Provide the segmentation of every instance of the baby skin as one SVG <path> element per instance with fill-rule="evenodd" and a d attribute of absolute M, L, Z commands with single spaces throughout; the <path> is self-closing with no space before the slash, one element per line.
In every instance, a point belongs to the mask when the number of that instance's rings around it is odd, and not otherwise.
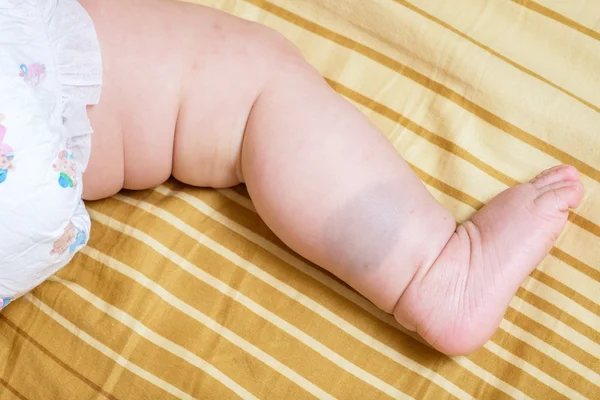
<path fill-rule="evenodd" d="M 400 324 L 424 338 L 431 346 L 448 355 L 466 355 L 483 345 L 494 333 L 519 285 L 546 256 L 567 221 L 569 210 L 580 204 L 584 192 L 576 168 L 562 165 L 543 172 L 532 180 L 501 193 L 471 219 L 457 227 L 453 216 L 436 202 L 403 159 L 367 118 L 332 90 L 287 40 L 269 29 L 206 7 L 159 0 L 80 0 L 96 24 L 104 60 L 104 84 L 102 102 L 88 110 L 94 130 L 92 159 L 83 181 L 87 201 L 107 197 L 123 189 L 145 189 L 160 184 L 171 176 L 187 184 L 220 188 L 245 183 L 259 213 L 272 230 L 295 251 L 341 278 L 380 308 L 394 315 Z"/>

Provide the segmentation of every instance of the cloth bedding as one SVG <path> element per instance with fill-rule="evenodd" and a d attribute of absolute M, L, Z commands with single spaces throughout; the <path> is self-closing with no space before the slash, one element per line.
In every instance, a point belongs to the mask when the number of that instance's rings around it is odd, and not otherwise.
<path fill-rule="evenodd" d="M 468 357 L 445 357 L 400 330 L 391 316 L 384 314 L 337 279 L 291 252 L 268 230 L 257 215 L 243 186 L 224 190 L 196 189 L 171 181 L 149 192 L 125 192 L 104 201 L 88 204 L 92 223 L 91 241 L 67 268 L 25 297 L 9 305 L 0 316 L 0 399 L 227 399 L 232 398 L 457 399 L 593 399 L 600 395 L 600 3 L 591 1 L 517 0 L 201 0 L 197 2 L 275 28 L 295 43 L 335 89 L 367 114 L 399 151 L 437 199 L 462 222 L 501 190 L 535 176 L 541 169 L 565 162 L 580 169 L 587 192 L 582 206 L 572 213 L 564 233 L 549 255 L 520 288 L 491 342 Z"/>

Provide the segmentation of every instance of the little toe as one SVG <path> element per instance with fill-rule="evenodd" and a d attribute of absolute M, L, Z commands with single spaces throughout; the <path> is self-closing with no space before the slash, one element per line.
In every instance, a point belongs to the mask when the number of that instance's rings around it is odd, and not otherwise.
<path fill-rule="evenodd" d="M 564 212 L 577 207 L 581 202 L 583 195 L 583 185 L 580 181 L 574 180 L 557 182 L 538 189 L 540 194 L 535 201 L 535 204 L 544 209 L 550 211 L 557 211 Z"/>
<path fill-rule="evenodd" d="M 579 173 L 576 168 L 569 165 L 559 165 L 544 171 L 532 180 L 530 182 L 536 189 L 540 190 L 545 186 L 552 185 L 558 182 L 567 181 L 579 181 Z"/>

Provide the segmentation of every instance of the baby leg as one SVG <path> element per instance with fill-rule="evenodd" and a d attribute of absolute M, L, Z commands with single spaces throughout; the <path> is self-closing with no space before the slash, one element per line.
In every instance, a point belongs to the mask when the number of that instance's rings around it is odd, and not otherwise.
<path fill-rule="evenodd" d="M 276 72 L 266 83 L 250 113 L 242 149 L 242 175 L 258 211 L 275 233 L 294 250 L 340 277 L 382 309 L 393 314 L 402 325 L 417 332 L 432 345 L 443 352 L 455 355 L 468 353 L 483 345 L 493 334 L 520 284 L 546 255 L 566 223 L 569 208 L 580 204 L 583 191 L 577 171 L 567 165 L 546 171 L 529 183 L 517 186 L 501 194 L 469 221 L 456 228 L 453 217 L 436 202 L 398 154 L 365 117 L 333 91 L 320 76 L 289 49 L 279 61 Z"/>
<path fill-rule="evenodd" d="M 329 87 L 319 74 L 297 57 L 289 56 L 281 59 L 278 74 L 268 81 L 254 105 L 247 126 L 242 151 L 242 174 L 259 214 L 281 239 L 300 254 L 337 275 L 385 311 L 392 313 L 399 298 L 420 266 L 431 264 L 454 232 L 456 225 L 453 216 L 437 203 L 398 153 L 365 117 Z"/>
<path fill-rule="evenodd" d="M 583 192 L 577 171 L 568 166 L 548 170 L 532 181 L 502 193 L 469 221 L 457 228 L 452 215 L 436 202 L 391 145 L 360 112 L 333 91 L 292 45 L 271 30 L 211 10 L 182 3 L 145 0 L 143 8 L 137 1 L 81 0 L 97 25 L 105 63 L 105 100 L 90 113 L 97 138 L 106 138 L 106 146 L 96 143 L 88 177 L 91 199 L 124 187 L 143 188 L 163 181 L 171 172 L 178 180 L 198 186 L 228 186 L 244 180 L 260 215 L 279 237 L 300 254 L 337 275 L 409 329 L 416 331 L 435 348 L 450 354 L 465 354 L 481 346 L 493 334 L 518 286 L 547 253 L 566 222 L 569 208 L 579 204 Z M 126 158 L 117 164 L 114 188 L 93 187 L 97 177 L 106 175 L 104 155 L 115 150 Z M 123 116 L 118 130 L 107 124 L 115 114 Z M 181 80 L 171 80 L 168 71 L 181 71 Z M 124 132 L 111 140 L 111 131 Z M 122 71 L 136 71 L 130 77 Z"/>

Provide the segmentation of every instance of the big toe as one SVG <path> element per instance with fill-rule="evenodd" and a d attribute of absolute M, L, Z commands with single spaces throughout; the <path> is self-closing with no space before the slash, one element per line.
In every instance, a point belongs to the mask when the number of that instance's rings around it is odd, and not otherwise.
<path fill-rule="evenodd" d="M 568 165 L 561 165 L 544 171 L 530 182 L 537 192 L 536 204 L 548 210 L 554 210 L 563 212 L 580 205 L 583 195 L 583 185 L 580 180 L 580 175 L 576 168 Z"/>
<path fill-rule="evenodd" d="M 558 165 L 542 172 L 538 175 L 532 180 L 529 182 L 537 189 L 563 181 L 579 181 L 580 177 L 579 173 L 576 168 L 569 165 Z"/>

